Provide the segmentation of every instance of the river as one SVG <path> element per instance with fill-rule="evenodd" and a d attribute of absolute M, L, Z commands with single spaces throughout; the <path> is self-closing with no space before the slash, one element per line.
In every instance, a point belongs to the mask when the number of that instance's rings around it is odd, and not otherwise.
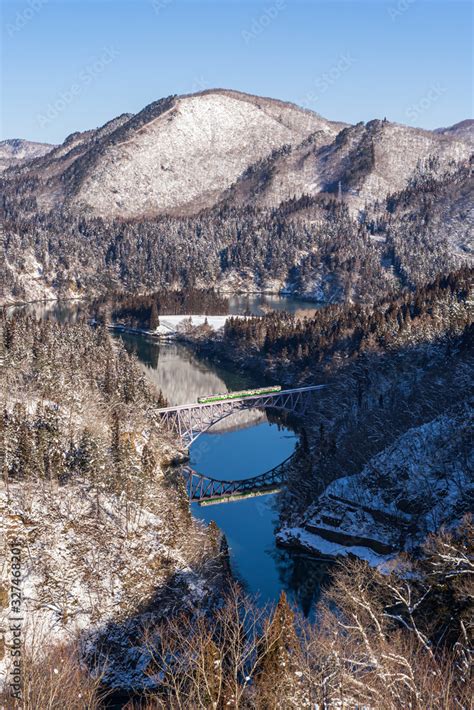
<path fill-rule="evenodd" d="M 278 518 L 276 494 L 208 506 L 192 505 L 193 515 L 207 523 L 214 520 L 226 536 L 229 545 L 231 566 L 235 575 L 249 592 L 262 604 L 276 602 L 283 589 L 289 598 L 305 615 L 309 615 L 320 594 L 321 586 L 327 579 L 329 563 L 301 553 L 279 549 L 275 546 L 274 532 Z M 200 436 L 190 449 L 190 465 L 200 473 L 224 480 L 245 478 L 260 474 L 277 465 L 292 453 L 297 443 L 297 435 L 288 428 L 268 421 L 264 412 L 253 412 L 235 414 Z M 170 405 L 196 401 L 198 396 L 266 384 L 252 374 L 238 372 L 230 365 L 199 356 L 183 344 L 172 341 L 160 342 L 139 334 L 115 333 L 124 343 L 127 349 L 136 354 L 149 381 L 162 391 Z M 229 298 L 229 313 L 261 315 L 269 310 L 283 310 L 310 315 L 319 307 L 315 303 L 282 296 L 257 295 L 240 295 Z M 82 303 L 36 304 L 28 307 L 38 316 L 56 318 L 62 321 L 75 319 L 79 313 L 85 314 Z"/>
<path fill-rule="evenodd" d="M 226 536 L 229 545 L 231 564 L 235 576 L 239 578 L 249 593 L 256 596 L 261 604 L 275 602 L 283 589 L 304 614 L 309 614 L 319 596 L 321 585 L 327 577 L 328 563 L 303 554 L 276 548 L 273 532 L 278 518 L 276 494 L 208 506 L 192 505 L 193 514 L 206 522 L 214 520 Z M 239 479 L 257 475 L 277 465 L 292 453 L 297 443 L 297 436 L 288 428 L 268 421 L 264 413 L 250 412 L 243 415 L 239 414 L 223 421 L 217 430 L 201 435 L 190 448 L 190 464 L 197 472 L 222 480 Z M 196 401 L 198 396 L 266 384 L 253 375 L 234 371 L 232 366 L 201 357 L 182 344 L 174 342 L 159 342 L 141 335 L 122 333 L 115 336 L 122 339 L 128 350 L 137 355 L 149 380 L 161 390 L 171 405 Z M 316 304 L 279 296 L 237 296 L 230 300 L 229 311 L 233 313 L 249 313 L 260 314 L 270 309 L 312 312 Z"/>

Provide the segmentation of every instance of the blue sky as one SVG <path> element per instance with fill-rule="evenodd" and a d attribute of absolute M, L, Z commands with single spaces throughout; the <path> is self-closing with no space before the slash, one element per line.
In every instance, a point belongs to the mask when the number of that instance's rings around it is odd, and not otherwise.
<path fill-rule="evenodd" d="M 317 0 L 207 0 L 14 0 L 3 0 L 1 83 L 1 139 L 15 137 L 58 143 L 73 131 L 95 127 L 124 112 L 135 112 L 162 96 L 196 91 L 221 86 L 293 101 L 333 119 L 355 122 L 379 117 L 428 128 L 449 125 L 472 116 L 472 3 L 454 0 L 362 0 L 321 2 Z"/>

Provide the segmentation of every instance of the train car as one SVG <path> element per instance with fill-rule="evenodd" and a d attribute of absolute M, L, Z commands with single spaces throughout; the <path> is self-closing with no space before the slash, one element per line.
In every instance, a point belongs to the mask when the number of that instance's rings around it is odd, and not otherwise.
<path fill-rule="evenodd" d="M 273 386 L 269 387 L 265 387 L 240 391 L 231 392 L 199 397 L 197 401 L 201 404 L 235 399 L 254 396 L 277 393 L 281 391 L 281 386 Z"/>

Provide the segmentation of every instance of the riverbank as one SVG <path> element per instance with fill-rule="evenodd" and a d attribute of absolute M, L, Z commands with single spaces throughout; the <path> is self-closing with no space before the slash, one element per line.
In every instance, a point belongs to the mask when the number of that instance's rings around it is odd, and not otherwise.
<path fill-rule="evenodd" d="M 2 415 L 2 430 L 6 443 L 3 474 L 0 483 L 0 552 L 5 563 L 0 579 L 1 604 L 0 623 L 7 630 L 6 617 L 14 611 L 8 604 L 8 559 L 22 572 L 13 575 L 22 620 L 21 629 L 25 662 L 59 645 L 63 648 L 80 642 L 81 654 L 92 662 L 104 659 L 104 684 L 116 688 L 150 687 L 151 680 L 144 671 L 151 659 L 143 632 L 149 622 L 168 618 L 177 608 L 191 615 L 212 609 L 220 600 L 229 581 L 229 565 L 224 537 L 215 527 L 205 526 L 191 516 L 185 486 L 173 463 L 182 457 L 178 442 L 152 420 L 149 413 L 159 405 L 138 364 L 118 342 L 114 346 L 84 323 L 59 323 L 53 320 L 35 321 L 21 308 L 5 324 L 4 381 L 5 409 Z M 8 674 L 14 640 L 10 629 L 0 645 L 0 687 Z"/>
<path fill-rule="evenodd" d="M 159 320 L 159 325 L 154 329 L 133 328 L 122 323 L 109 323 L 107 326 L 109 329 L 144 335 L 148 337 L 160 339 L 170 339 L 182 336 L 184 340 L 187 334 L 193 332 L 200 333 L 200 338 L 212 332 L 216 332 L 224 327 L 229 318 L 245 318 L 248 316 L 231 314 L 214 316 L 199 314 L 185 314 L 181 315 L 160 315 Z"/>
<path fill-rule="evenodd" d="M 331 304 L 330 300 L 322 300 L 308 293 L 290 293 L 283 290 L 236 290 L 216 289 L 216 294 L 227 297 L 229 301 L 229 315 L 238 315 L 240 310 L 244 316 L 248 310 L 250 315 L 260 315 L 271 310 L 286 310 L 289 304 L 292 311 L 299 311 L 316 310 Z M 24 300 L 11 300 L 0 302 L 0 309 L 5 308 L 39 305 L 56 304 L 60 305 L 72 302 L 90 302 L 101 294 L 84 293 L 76 296 L 54 296 Z M 150 291 L 143 294 L 147 295 L 154 293 Z"/>

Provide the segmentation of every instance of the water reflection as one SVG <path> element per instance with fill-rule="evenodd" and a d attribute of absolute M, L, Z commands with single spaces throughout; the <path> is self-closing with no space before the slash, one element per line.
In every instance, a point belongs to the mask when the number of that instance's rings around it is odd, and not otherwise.
<path fill-rule="evenodd" d="M 315 606 L 318 602 L 322 592 L 328 583 L 333 566 L 332 562 L 314 557 L 304 553 L 283 551 L 277 548 L 271 552 L 277 570 L 281 588 L 285 590 L 286 594 L 306 617 L 314 618 Z"/>
<path fill-rule="evenodd" d="M 230 546 L 231 564 L 236 575 L 251 593 L 256 594 L 262 602 L 275 602 L 283 588 L 305 614 L 310 612 L 320 593 L 321 585 L 327 577 L 328 564 L 300 554 L 278 549 L 275 544 L 274 531 L 278 516 L 276 495 L 266 495 L 230 503 L 203 507 L 192 505 L 195 516 L 208 522 L 213 519 L 225 533 Z M 213 477 L 230 480 L 257 475 L 277 465 L 291 454 L 296 444 L 297 436 L 288 428 L 267 420 L 265 413 L 251 411 L 233 415 L 197 439 L 190 451 L 191 463 L 196 470 Z M 136 354 L 149 381 L 161 390 L 171 405 L 195 401 L 201 395 L 268 384 L 252 374 L 236 372 L 229 366 L 216 361 L 198 357 L 189 349 L 176 342 L 161 343 L 137 334 L 115 333 L 114 336 L 122 340 L 129 351 Z M 310 315 L 316 304 L 296 301 L 282 297 L 258 296 L 230 298 L 229 312 L 263 312 L 267 307 L 296 311 L 302 308 Z M 36 305 L 33 310 L 37 316 L 56 318 L 61 321 L 73 320 L 87 313 L 80 303 Z"/>
<path fill-rule="evenodd" d="M 198 397 L 218 392 L 236 390 L 256 386 L 262 383 L 262 378 L 258 378 L 249 374 L 236 373 L 224 366 L 214 359 L 212 363 L 208 358 L 198 358 L 191 349 L 175 342 L 159 342 L 151 338 L 137 334 L 115 332 L 114 335 L 122 340 L 129 351 L 137 355 L 148 378 L 155 386 L 163 392 L 170 405 L 177 405 L 196 401 Z"/>
<path fill-rule="evenodd" d="M 219 505 L 205 506 L 193 505 L 193 514 L 208 523 L 213 519 L 226 534 L 229 544 L 233 571 L 250 593 L 254 594 L 263 602 L 276 602 L 282 588 L 305 615 L 309 615 L 319 598 L 322 583 L 327 578 L 328 563 L 311 558 L 307 555 L 296 554 L 276 547 L 274 533 L 278 520 L 277 495 L 268 495 Z M 203 434 L 191 447 L 191 465 L 200 472 L 221 480 L 231 480 L 256 475 L 277 465 L 293 452 L 297 439 L 293 432 L 284 427 L 268 423 L 214 437 L 210 434 Z"/>
<path fill-rule="evenodd" d="M 229 313 L 234 314 L 243 314 L 262 315 L 272 310 L 277 311 L 285 311 L 302 315 L 312 316 L 323 304 L 312 301 L 304 300 L 282 295 L 260 294 L 242 294 L 240 295 L 234 295 L 229 297 Z"/>

